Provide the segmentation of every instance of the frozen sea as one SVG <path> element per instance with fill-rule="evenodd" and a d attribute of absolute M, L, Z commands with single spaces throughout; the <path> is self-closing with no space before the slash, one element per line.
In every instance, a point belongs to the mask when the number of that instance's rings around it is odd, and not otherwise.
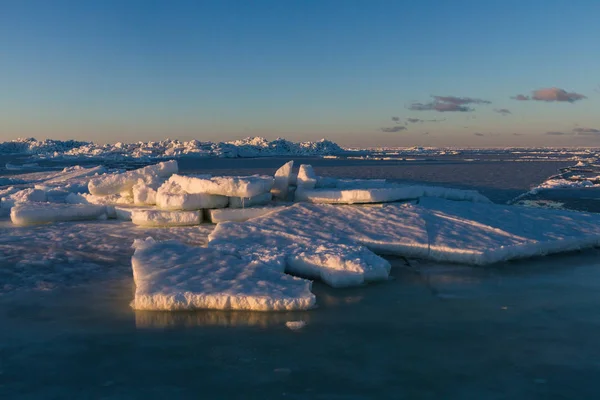
<path fill-rule="evenodd" d="M 484 267 L 469 267 L 398 258 L 391 259 L 393 280 L 357 288 L 333 289 L 317 282 L 313 287 L 320 307 L 311 311 L 280 313 L 205 311 L 193 312 L 141 312 L 130 309 L 134 289 L 131 271 L 132 241 L 152 235 L 157 239 L 176 237 L 190 244 L 203 244 L 213 225 L 183 228 L 149 229 L 118 221 L 62 223 L 32 227 L 14 227 L 7 218 L 0 220 L 0 398 L 47 399 L 95 398 L 324 399 L 422 398 L 427 399 L 530 399 L 597 398 L 600 394 L 597 381 L 600 376 L 600 314 L 595 310 L 600 301 L 600 249 L 591 250 Z M 522 160 L 518 155 L 485 153 L 477 156 L 450 155 L 400 160 L 294 158 L 313 165 L 318 175 L 354 178 L 384 178 L 401 182 L 421 182 L 478 190 L 497 203 L 507 202 L 574 162 L 559 157 Z M 245 174 L 272 173 L 289 158 L 245 158 L 241 159 L 186 158 L 178 159 L 182 173 Z M 46 161 L 28 172 L 63 168 L 69 165 L 98 165 L 98 161 Z M 578 200 L 576 207 L 596 211 L 596 199 Z M 1 156 L 0 165 L 27 162 L 18 156 Z M 138 163 L 113 162 L 110 167 L 137 167 Z M 27 171 L 0 170 L 0 178 Z"/>

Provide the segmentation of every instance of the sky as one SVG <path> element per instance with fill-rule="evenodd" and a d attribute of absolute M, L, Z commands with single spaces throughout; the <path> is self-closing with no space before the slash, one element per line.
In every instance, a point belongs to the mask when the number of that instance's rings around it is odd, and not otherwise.
<path fill-rule="evenodd" d="M 345 146 L 367 147 L 372 146 L 600 146 L 600 1 L 594 0 L 435 0 L 404 1 L 356 0 L 188 1 L 168 0 L 0 0 L 0 142 L 23 137 L 88 140 L 100 143 L 148 141 L 169 138 L 221 141 L 261 135 L 269 139 L 280 137 L 295 141 L 327 138 Z"/>

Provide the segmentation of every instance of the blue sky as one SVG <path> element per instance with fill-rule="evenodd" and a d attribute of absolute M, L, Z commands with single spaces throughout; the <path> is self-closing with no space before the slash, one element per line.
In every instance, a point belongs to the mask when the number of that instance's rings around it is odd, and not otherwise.
<path fill-rule="evenodd" d="M 91 140 L 100 142 L 172 139 L 227 140 L 249 136 L 282 137 L 293 140 L 312 140 L 324 137 L 351 146 L 395 145 L 472 146 L 569 145 L 600 146 L 600 91 L 600 54 L 598 50 L 600 2 L 595 0 L 415 1 L 310 1 L 179 1 L 155 0 L 53 1 L 1 0 L 0 5 L 0 141 L 23 137 Z M 510 98 L 522 94 L 530 99 L 523 101 Z"/>

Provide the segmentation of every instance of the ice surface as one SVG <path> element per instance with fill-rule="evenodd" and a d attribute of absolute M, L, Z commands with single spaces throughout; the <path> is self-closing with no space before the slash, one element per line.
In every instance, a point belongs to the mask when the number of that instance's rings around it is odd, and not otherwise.
<path fill-rule="evenodd" d="M 81 204 L 40 203 L 21 203 L 12 207 L 10 216 L 13 223 L 19 225 L 41 224 L 54 222 L 67 221 L 90 220 L 106 218 L 106 207 L 101 205 Z"/>
<path fill-rule="evenodd" d="M 272 188 L 274 183 L 274 177 L 257 175 L 242 177 L 220 177 L 206 178 L 195 176 L 191 176 L 173 175 L 169 181 L 176 183 L 187 193 L 199 193 L 219 195 L 234 197 L 244 197 L 248 198 L 269 192 Z"/>
<path fill-rule="evenodd" d="M 310 190 L 314 189 L 317 183 L 317 177 L 311 165 L 305 164 L 300 165 L 300 166 L 296 182 L 298 189 L 305 190 Z"/>
<path fill-rule="evenodd" d="M 135 225 L 146 226 L 154 226 L 158 227 L 165 226 L 182 226 L 199 225 L 202 221 L 202 211 L 177 211 L 155 210 L 131 210 L 131 220 Z M 123 214 L 122 209 L 119 213 Z"/>
<path fill-rule="evenodd" d="M 161 178 L 167 178 L 178 171 L 177 161 L 173 160 L 147 166 L 139 169 L 117 174 L 107 174 L 91 179 L 88 186 L 90 194 L 104 196 L 130 192 L 140 179 L 144 182 L 151 183 Z"/>
<path fill-rule="evenodd" d="M 136 289 L 132 307 L 138 310 L 181 310 L 204 309 L 274 311 L 311 309 L 315 304 L 315 297 L 311 292 L 311 282 L 284 274 L 273 265 L 247 261 L 211 248 L 191 247 L 176 241 L 156 242 L 151 238 L 144 240 L 136 240 L 134 244 L 135 252 L 132 258 L 133 273 Z"/>
<path fill-rule="evenodd" d="M 386 280 L 389 274 L 390 266 L 388 262 L 374 254 L 366 248 L 328 230 L 318 227 L 316 233 L 309 230 L 312 224 L 319 225 L 317 220 L 308 220 L 307 231 L 296 221 L 287 218 L 291 213 L 286 209 L 241 223 L 228 222 L 220 223 L 209 237 L 209 246 L 229 252 L 242 254 L 246 259 L 260 261 L 276 259 L 283 256 L 286 264 L 286 272 L 305 277 L 320 279 L 334 287 L 357 286 L 369 281 Z M 296 205 L 288 209 L 303 210 L 302 206 Z M 302 215 L 297 219 L 301 220 L 307 215 Z"/>
<path fill-rule="evenodd" d="M 162 209 L 173 210 L 193 210 L 219 208 L 226 207 L 229 202 L 229 197 L 204 193 L 188 193 L 176 182 L 179 181 L 172 178 L 166 182 L 157 190 L 156 199 L 156 205 Z"/>
<path fill-rule="evenodd" d="M 271 202 L 272 198 L 272 194 L 268 192 L 252 197 L 248 198 L 236 197 L 229 197 L 229 208 L 242 208 L 254 206 L 259 205 L 265 205 Z"/>
<path fill-rule="evenodd" d="M 600 215 L 567 211 L 487 204 L 472 204 L 461 202 L 454 202 L 431 198 L 422 198 L 419 205 L 428 212 L 423 216 L 426 220 L 430 244 L 429 259 L 469 264 L 483 265 L 513 259 L 530 257 L 575 250 L 596 246 L 600 243 Z"/>
<path fill-rule="evenodd" d="M 217 209 L 209 210 L 212 223 L 218 223 L 231 221 L 236 222 L 241 222 L 267 214 L 285 208 L 285 206 L 272 206 L 270 207 L 261 207 L 239 208 L 231 208 Z"/>
<path fill-rule="evenodd" d="M 298 247 L 313 248 L 319 245 L 328 246 L 332 249 L 341 244 L 349 246 L 363 245 L 378 254 L 394 255 L 468 264 L 483 265 L 509 260 L 592 247 L 600 244 L 600 215 L 574 212 L 479 203 L 459 202 L 433 198 L 421 198 L 418 204 L 386 204 L 374 206 L 339 206 L 301 203 L 242 223 L 225 223 L 218 225 L 210 237 L 211 243 L 222 248 L 240 246 L 240 251 L 246 254 L 285 254 L 287 263 L 297 253 L 301 252 Z M 292 264 L 289 272 L 298 272 Z M 340 254 L 348 250 L 339 249 Z"/>

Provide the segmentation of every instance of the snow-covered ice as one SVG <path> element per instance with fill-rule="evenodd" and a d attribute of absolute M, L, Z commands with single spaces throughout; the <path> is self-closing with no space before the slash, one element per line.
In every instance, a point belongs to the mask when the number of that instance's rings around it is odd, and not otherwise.
<path fill-rule="evenodd" d="M 289 161 L 277 170 L 274 175 L 274 182 L 273 186 L 271 190 L 274 198 L 278 200 L 287 200 L 288 190 L 290 183 L 293 165 L 294 163 L 293 161 Z"/>
<path fill-rule="evenodd" d="M 21 225 L 40 224 L 64 221 L 90 220 L 107 218 L 107 214 L 106 207 L 101 205 L 81 204 L 40 203 L 35 203 L 31 202 L 18 204 L 12 208 L 10 214 L 12 222 L 16 225 Z"/>
<path fill-rule="evenodd" d="M 299 185 L 295 195 L 295 201 L 300 202 L 322 203 L 327 204 L 359 204 L 392 202 L 416 199 L 422 197 L 438 197 L 453 200 L 463 200 L 473 202 L 492 203 L 489 199 L 473 190 L 464 190 L 449 188 L 424 186 L 418 185 L 404 185 L 390 184 L 386 187 L 377 182 L 378 187 L 373 188 L 347 189 L 318 189 L 308 190 Z M 357 183 L 358 186 L 363 183 Z"/>
<path fill-rule="evenodd" d="M 215 209 L 209 210 L 212 223 L 231 222 L 241 222 L 264 215 L 279 210 L 287 206 L 270 206 L 268 207 L 260 207 L 238 208 L 231 208 Z"/>
<path fill-rule="evenodd" d="M 257 262 L 250 262 L 230 254 L 226 254 L 212 248 L 191 247 L 176 241 L 157 242 L 150 238 L 134 242 L 135 252 L 132 258 L 133 275 L 136 286 L 135 297 L 131 306 L 138 310 L 183 310 L 206 309 L 274 311 L 310 309 L 316 305 L 315 297 L 311 292 L 311 282 L 284 274 L 276 265 Z"/>
<path fill-rule="evenodd" d="M 200 193 L 218 195 L 233 197 L 242 197 L 249 198 L 269 192 L 272 188 L 274 183 L 274 178 L 270 176 L 257 175 L 242 177 L 231 177 L 225 176 L 208 178 L 197 176 L 191 176 L 173 175 L 170 179 L 170 181 L 177 184 L 186 192 L 191 194 L 196 193 Z"/>
<path fill-rule="evenodd" d="M 203 209 L 222 208 L 227 206 L 229 202 L 228 197 L 219 195 L 204 193 L 189 193 L 180 186 L 176 179 L 172 178 L 166 182 L 157 190 L 156 199 L 156 203 L 159 208 L 170 210 L 196 210 Z"/>
<path fill-rule="evenodd" d="M 178 172 L 178 168 L 177 161 L 173 160 L 148 166 L 138 169 L 121 173 L 105 174 L 97 177 L 90 180 L 89 185 L 89 192 L 94 195 L 100 196 L 104 196 L 130 192 L 140 179 L 144 182 L 151 184 L 162 178 L 167 178 Z"/>
<path fill-rule="evenodd" d="M 302 164 L 299 169 L 296 181 L 297 186 L 299 190 L 310 190 L 314 189 L 317 183 L 317 177 L 311 165 L 306 164 Z"/>
<path fill-rule="evenodd" d="M 146 226 L 164 227 L 165 226 L 182 226 L 199 225 L 202 221 L 202 211 L 178 211 L 156 210 L 131 210 L 131 220 L 135 225 Z M 123 214 L 122 209 L 119 213 Z"/>
<path fill-rule="evenodd" d="M 268 192 L 261 194 L 251 197 L 247 198 L 243 197 L 229 197 L 229 208 L 242 208 L 254 206 L 263 205 L 269 204 L 272 200 L 272 194 Z"/>

